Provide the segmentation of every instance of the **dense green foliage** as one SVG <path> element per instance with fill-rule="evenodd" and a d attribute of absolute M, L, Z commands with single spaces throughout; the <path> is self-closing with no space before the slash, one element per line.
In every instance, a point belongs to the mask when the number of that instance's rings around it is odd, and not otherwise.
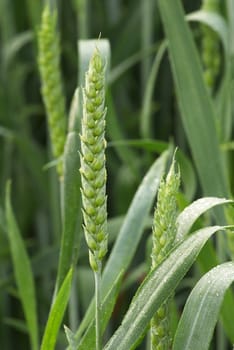
<path fill-rule="evenodd" d="M 229 350 L 234 342 L 234 296 L 231 284 L 234 278 L 234 233 L 234 213 L 232 201 L 234 181 L 233 140 L 234 5 L 232 0 L 183 1 L 179 0 L 69 0 L 32 0 L 19 1 L 0 0 L 0 7 L 0 223 L 0 349 L 61 350 L 95 350 L 95 289 L 92 268 L 99 271 L 95 265 L 102 263 L 103 271 L 99 284 L 100 314 L 100 331 L 104 350 L 151 349 L 150 326 L 152 318 L 156 319 L 154 349 L 167 349 L 170 343 L 174 350 L 188 349 L 199 350 Z M 100 53 L 93 66 L 87 75 L 89 62 L 95 50 Z M 85 223 L 82 227 L 82 197 Z M 159 315 L 163 321 L 163 327 L 158 320 Z"/>

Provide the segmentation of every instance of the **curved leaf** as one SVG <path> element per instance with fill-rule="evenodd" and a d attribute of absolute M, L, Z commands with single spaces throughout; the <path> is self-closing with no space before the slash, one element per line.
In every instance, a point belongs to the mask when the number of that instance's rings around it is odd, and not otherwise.
<path fill-rule="evenodd" d="M 232 323 L 233 325 L 233 319 L 232 315 L 234 315 L 234 298 L 233 291 L 230 289 L 226 292 L 221 312 L 221 316 L 224 330 L 228 337 L 231 342 L 234 343 L 234 335 L 233 328 Z M 219 264 L 219 260 L 216 252 L 211 240 L 210 240 L 206 245 L 199 255 L 197 262 L 199 267 L 199 269 L 202 275 L 206 273 L 213 268 Z"/>
<path fill-rule="evenodd" d="M 26 44 L 30 43 L 33 39 L 33 32 L 31 31 L 25 31 L 18 34 L 9 41 L 6 46 L 4 50 L 4 58 L 8 65 L 10 64 L 18 53 Z"/>
<path fill-rule="evenodd" d="M 222 302 L 226 291 L 230 285 L 234 280 L 234 262 L 228 262 L 214 268 L 201 278 L 192 291 L 187 301 L 175 335 L 173 350 L 189 350 L 193 349 L 208 350 L 214 329 L 217 322 Z M 232 323 L 233 332 L 234 334 L 234 322 Z M 233 320 L 233 314 L 232 317 L 232 322 Z"/>
<path fill-rule="evenodd" d="M 136 295 L 133 299 L 131 304 L 123 320 L 121 325 L 105 347 L 104 350 L 124 350 L 135 349 L 138 342 L 144 333 L 152 317 L 158 308 L 170 295 L 189 269 L 207 240 L 216 232 L 224 227 L 214 226 L 199 230 L 188 238 L 173 250 L 169 256 L 159 265 L 159 267 L 150 272 L 143 283 L 138 290 Z"/>
<path fill-rule="evenodd" d="M 188 233 L 192 226 L 199 217 L 208 210 L 218 205 L 233 203 L 233 201 L 232 200 L 228 200 L 224 198 L 210 197 L 205 197 L 199 199 L 195 201 L 190 205 L 185 208 L 180 214 L 177 219 L 177 224 L 178 226 L 176 240 L 178 241 L 184 238 L 184 236 Z"/>
<path fill-rule="evenodd" d="M 210 27 L 218 34 L 223 44 L 224 48 L 227 53 L 228 49 L 228 30 L 227 25 L 223 17 L 216 13 L 214 12 L 201 10 L 199 11 L 193 12 L 186 16 L 187 20 L 192 21 L 198 21 L 209 26 Z"/>

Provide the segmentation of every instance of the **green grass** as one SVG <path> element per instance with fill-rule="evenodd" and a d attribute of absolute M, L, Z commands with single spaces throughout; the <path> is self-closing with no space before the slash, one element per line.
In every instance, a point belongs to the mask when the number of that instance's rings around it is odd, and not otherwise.
<path fill-rule="evenodd" d="M 17 1 L 1 0 L 0 5 L 0 162 L 0 349 L 61 350 L 110 350 L 123 349 L 156 350 L 162 344 L 166 350 L 170 341 L 162 336 L 151 347 L 150 332 L 151 318 L 162 313 L 161 305 L 169 305 L 168 314 L 161 316 L 168 326 L 173 350 L 188 349 L 229 350 L 234 342 L 234 297 L 232 284 L 234 275 L 233 196 L 234 177 L 233 156 L 233 39 L 234 28 L 233 5 L 231 0 L 203 1 L 164 0 L 90 1 L 82 0 L 62 1 L 24 1 L 19 5 Z M 107 142 L 105 151 L 107 176 L 107 217 L 108 251 L 102 262 L 96 293 L 99 313 L 95 312 L 95 282 L 89 263 L 89 251 L 96 257 L 103 245 L 97 239 L 98 232 L 89 237 L 87 246 L 83 229 L 80 166 L 81 141 L 83 114 L 85 110 L 83 89 L 90 59 L 96 46 L 99 50 L 105 66 L 106 113 L 105 136 Z M 163 190 L 165 203 L 176 203 L 176 228 L 167 227 L 167 207 L 157 194 L 162 177 L 166 178 L 176 148 L 175 162 L 181 178 L 180 191 L 168 199 L 169 187 Z M 171 246 L 162 256 L 156 256 L 157 266 L 151 267 L 151 250 L 160 253 L 152 240 L 152 224 L 166 227 L 157 231 L 157 239 L 162 247 Z M 43 5 L 59 13 L 50 24 L 41 31 Z M 153 217 L 156 209 L 160 214 L 155 224 Z M 98 214 L 106 215 L 104 205 Z M 164 334 L 164 322 L 158 333 Z M 86 216 L 86 225 L 93 232 Z"/>

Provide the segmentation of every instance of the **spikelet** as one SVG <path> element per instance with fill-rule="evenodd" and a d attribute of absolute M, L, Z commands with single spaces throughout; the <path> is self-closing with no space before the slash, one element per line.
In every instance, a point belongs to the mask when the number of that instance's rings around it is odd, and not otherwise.
<path fill-rule="evenodd" d="M 153 238 L 152 256 L 151 254 L 152 262 L 152 268 L 158 266 L 172 248 L 175 238 L 177 226 L 176 225 L 177 212 L 176 197 L 180 183 L 180 174 L 175 172 L 175 162 L 174 159 L 166 179 L 161 181 L 158 193 L 157 207 L 154 213 L 153 229 L 152 240 Z M 164 302 L 157 311 L 151 322 L 151 350 L 166 350 L 170 348 L 171 339 L 170 336 L 169 321 L 168 302 Z"/>
<path fill-rule="evenodd" d="M 85 236 L 89 250 L 89 258 L 91 267 L 95 271 L 100 271 L 101 262 L 107 251 L 107 219 L 106 196 L 106 179 L 105 156 L 106 141 L 105 140 L 105 117 L 106 113 L 105 104 L 105 89 L 104 85 L 105 73 L 105 68 L 98 49 L 96 48 L 89 64 L 89 68 L 86 77 L 85 88 L 83 92 L 83 97 L 84 101 L 83 110 L 81 142 L 81 166 L 80 170 L 82 185 L 82 193 L 84 228 Z"/>
<path fill-rule="evenodd" d="M 201 43 L 202 49 L 202 58 L 204 70 L 203 76 L 206 84 L 211 91 L 214 87 L 217 76 L 219 72 L 220 64 L 220 58 L 219 41 L 216 33 L 209 27 L 205 25 L 201 26 L 202 35 L 202 39 Z M 219 0 L 203 0 L 202 10 L 209 12 L 219 12 Z"/>
<path fill-rule="evenodd" d="M 41 75 L 42 89 L 41 88 L 44 104 L 45 104 L 48 121 L 53 156 L 58 159 L 62 157 L 64 148 L 66 133 L 65 103 L 62 88 L 62 82 L 59 61 L 60 56 L 59 39 L 56 29 L 57 23 L 57 14 L 56 10 L 51 11 L 47 5 L 43 10 L 41 26 L 38 35 L 39 56 L 38 59 L 40 74 Z M 62 162 L 59 162 L 57 166 L 58 173 L 61 177 L 63 171 Z"/>

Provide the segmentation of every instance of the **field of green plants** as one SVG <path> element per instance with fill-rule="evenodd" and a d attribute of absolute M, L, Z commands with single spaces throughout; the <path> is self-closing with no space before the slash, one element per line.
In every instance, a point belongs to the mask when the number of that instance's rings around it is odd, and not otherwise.
<path fill-rule="evenodd" d="M 39 0 L 0 0 L 0 245 L 0 350 L 232 350 L 234 345 L 234 200 L 234 144 L 233 137 L 234 93 L 234 4 L 233 0 Z"/>

